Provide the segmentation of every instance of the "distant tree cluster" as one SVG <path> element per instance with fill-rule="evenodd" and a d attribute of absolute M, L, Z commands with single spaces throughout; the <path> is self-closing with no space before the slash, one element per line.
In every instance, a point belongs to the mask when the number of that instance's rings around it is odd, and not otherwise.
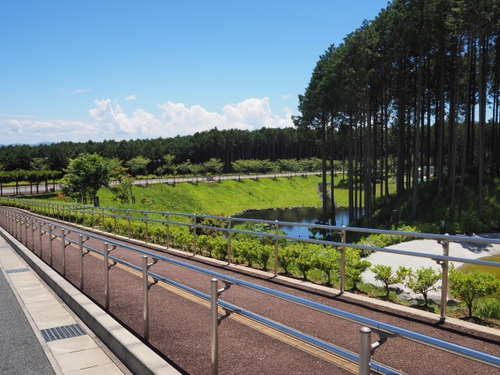
<path fill-rule="evenodd" d="M 96 153 L 106 158 L 115 158 L 125 163 L 132 161 L 129 167 L 131 172 L 144 175 L 151 174 L 158 174 L 158 168 L 165 168 L 174 162 L 180 164 L 188 161 L 192 164 L 201 164 L 213 159 L 222 160 L 224 173 L 232 172 L 232 162 L 239 160 L 247 160 L 251 159 L 262 160 L 300 159 L 320 156 L 315 140 L 293 128 L 276 129 L 268 128 L 263 128 L 253 131 L 233 130 L 219 130 L 215 128 L 209 131 L 201 132 L 186 136 L 178 136 L 171 138 L 143 139 L 123 141 L 107 140 L 100 142 L 89 141 L 84 143 L 61 142 L 48 145 L 44 144 L 35 146 L 23 145 L 0 147 L 0 162 L 6 171 L 23 170 L 31 170 L 30 164 L 33 159 L 40 158 L 44 159 L 51 170 L 63 171 L 68 165 L 70 159 L 74 159 L 81 154 L 92 154 Z M 172 160 L 168 162 L 164 159 L 165 155 L 171 155 Z M 145 169 L 139 170 L 141 166 L 146 160 Z"/>

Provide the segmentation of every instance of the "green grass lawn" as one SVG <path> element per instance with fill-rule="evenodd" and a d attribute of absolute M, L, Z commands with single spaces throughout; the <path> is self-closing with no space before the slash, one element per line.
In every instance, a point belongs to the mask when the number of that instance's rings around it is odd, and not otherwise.
<path fill-rule="evenodd" d="M 479 272 L 484 272 L 489 273 L 496 276 L 496 277 L 500 278 L 500 267 L 492 267 L 473 264 L 465 264 L 459 268 L 462 271 L 466 273 L 478 271 Z M 495 256 L 490 256 L 477 259 L 479 260 L 491 262 L 496 262 L 500 263 L 500 255 L 493 255 Z"/>
<path fill-rule="evenodd" d="M 191 213 L 229 216 L 249 210 L 276 208 L 305 207 L 319 207 L 321 203 L 319 189 L 320 178 L 316 176 L 310 176 L 306 178 L 301 177 L 287 178 L 265 178 L 257 180 L 245 179 L 240 181 L 228 180 L 211 183 L 201 182 L 197 184 L 191 183 L 181 183 L 174 186 L 165 184 L 156 184 L 145 187 L 136 186 L 133 191 L 136 199 L 136 204 L 128 204 L 117 202 L 112 189 L 100 189 L 99 194 L 101 207 L 129 208 L 133 209 L 182 213 Z M 347 200 L 347 190 L 339 189 L 335 192 L 342 202 Z"/>

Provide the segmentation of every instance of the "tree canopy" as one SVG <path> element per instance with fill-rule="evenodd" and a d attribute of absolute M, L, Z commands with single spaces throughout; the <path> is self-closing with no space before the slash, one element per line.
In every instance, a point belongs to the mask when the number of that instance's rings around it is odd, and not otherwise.
<path fill-rule="evenodd" d="M 398 196 L 411 188 L 413 192 L 412 218 L 418 217 L 418 182 L 429 180 L 433 166 L 438 180 L 437 194 L 448 200 L 452 211 L 459 195 L 463 193 L 463 182 L 468 174 L 478 178 L 480 194 L 485 176 L 496 176 L 500 171 L 499 127 L 500 61 L 500 2 L 491 0 L 395 0 L 372 21 L 366 21 L 339 46 L 331 46 L 320 56 L 304 94 L 299 96 L 299 107 L 301 114 L 294 119 L 296 127 L 303 131 L 314 132 L 324 151 L 323 156 L 331 158 L 339 151 L 349 159 L 350 217 L 352 221 L 362 213 L 366 215 L 368 227 L 373 215 L 377 184 L 382 195 L 389 195 L 389 181 L 394 170 Z M 481 195 L 477 206 L 481 216 L 484 202 Z"/>
<path fill-rule="evenodd" d="M 70 160 L 68 167 L 65 171 L 66 173 L 62 180 L 62 193 L 73 197 L 83 204 L 87 204 L 89 199 L 95 204 L 97 192 L 102 186 L 108 186 L 113 169 L 114 163 L 111 161 L 95 153 L 93 154 L 83 154 L 74 159 Z"/>

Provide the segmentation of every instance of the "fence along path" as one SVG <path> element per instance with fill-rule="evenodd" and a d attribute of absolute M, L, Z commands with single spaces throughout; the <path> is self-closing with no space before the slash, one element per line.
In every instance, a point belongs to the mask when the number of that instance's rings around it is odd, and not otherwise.
<path fill-rule="evenodd" d="M 448 351 L 461 351 L 463 355 L 469 356 L 494 366 L 498 366 L 498 359 L 493 355 L 489 355 L 473 349 L 469 349 L 434 338 L 428 338 L 424 335 L 408 329 L 402 328 L 387 322 L 378 319 L 385 317 L 378 312 L 375 312 L 373 306 L 368 305 L 360 309 L 365 312 L 370 311 L 372 316 L 377 316 L 376 320 L 371 317 L 364 317 L 355 313 L 343 311 L 331 305 L 342 305 L 345 307 L 354 308 L 351 304 L 342 297 L 337 298 L 336 301 L 332 301 L 330 296 L 326 296 L 311 295 L 307 293 L 301 292 L 278 285 L 273 285 L 273 289 L 255 284 L 255 279 L 250 279 L 251 282 L 247 281 L 239 275 L 237 279 L 230 275 L 222 275 L 220 269 L 216 271 L 199 267 L 199 265 L 187 265 L 187 258 L 181 261 L 165 258 L 169 265 L 163 265 L 159 263 L 152 266 L 152 275 L 155 280 L 163 279 L 164 281 L 173 279 L 162 276 L 159 271 L 166 271 L 165 275 L 173 276 L 188 288 L 193 288 L 206 295 L 209 279 L 215 277 L 230 283 L 231 287 L 221 295 L 224 300 L 219 303 L 224 309 L 223 313 L 232 312 L 230 313 L 238 312 L 238 315 L 251 318 L 258 321 L 260 316 L 265 316 L 276 322 L 283 322 L 291 326 L 286 328 L 293 330 L 300 330 L 301 333 L 306 332 L 310 335 L 315 337 L 319 337 L 318 341 L 331 342 L 345 342 L 341 346 L 349 349 L 354 352 L 357 351 L 352 341 L 356 341 L 359 347 L 359 324 L 369 326 L 375 329 L 385 337 L 390 336 L 391 338 L 376 351 L 375 359 L 380 356 L 384 359 L 383 363 L 396 363 L 396 366 L 392 366 L 399 369 L 398 364 L 404 356 L 406 362 L 412 355 L 405 356 L 405 348 L 411 351 L 411 347 L 405 339 L 404 344 L 400 342 L 400 338 L 423 342 L 427 345 L 432 345 Z M 120 253 L 120 262 L 123 264 L 128 263 L 138 271 L 140 267 L 138 254 L 142 256 L 146 254 L 157 259 L 164 257 L 150 251 L 146 253 L 142 250 L 133 248 L 129 245 L 118 242 L 114 243 L 114 240 L 103 239 L 117 248 L 113 252 Z M 46 233 L 48 224 L 43 224 L 42 220 L 37 224 L 32 224 L 31 232 L 31 236 L 25 234 L 24 240 L 34 246 L 35 252 L 39 251 L 42 257 L 47 257 L 48 237 L 39 234 Z M 102 248 L 102 240 L 91 234 L 86 233 L 68 227 L 70 232 L 66 239 L 76 246 L 79 240 L 74 236 L 83 234 L 89 239 L 85 242 L 87 250 L 94 250 L 95 254 L 100 251 L 96 249 Z M 68 264 L 67 276 L 69 279 L 77 277 L 75 284 L 84 287 L 81 283 L 81 271 L 76 272 L 72 268 L 80 262 L 81 258 L 77 251 L 68 251 L 67 258 L 68 256 L 67 266 Z M 98 278 L 89 268 L 87 264 L 90 258 L 85 258 L 85 292 L 90 288 L 88 279 L 92 280 Z M 414 324 L 415 317 L 399 317 L 391 316 L 392 313 L 386 312 L 391 319 L 399 320 L 399 324 L 404 326 Z M 464 341 L 464 339 L 458 340 L 456 336 L 463 336 L 459 329 L 453 328 L 444 325 L 436 331 L 440 337 L 445 332 L 455 331 L 455 339 L 459 341 Z M 30 222 L 27 219 L 17 218 L 16 224 L 10 224 L 11 230 L 22 235 L 23 231 L 21 224 Z M 241 341 L 246 342 L 241 338 L 241 334 L 235 334 L 234 337 L 238 337 L 240 341 L 229 345 L 229 351 L 225 350 L 221 352 L 221 358 L 232 352 L 234 347 L 241 347 Z M 496 338 L 490 338 L 485 341 L 490 341 L 493 345 L 490 352 L 494 354 L 498 354 L 498 342 Z M 425 369 L 434 368 L 440 362 L 431 359 L 431 363 L 426 362 L 422 364 Z M 453 363 L 461 363 L 459 368 L 463 369 L 464 364 L 456 359 L 445 360 L 447 369 Z M 125 289 L 134 289 L 130 287 L 135 283 L 131 282 L 110 295 L 123 293 Z M 278 363 L 281 370 L 285 369 L 277 359 L 279 356 L 271 360 L 271 364 L 267 364 L 265 368 L 269 369 L 274 363 Z M 473 347 L 480 348 L 485 351 L 484 338 L 478 342 L 481 344 L 471 342 Z M 421 321 L 419 329 L 422 330 L 429 329 L 430 322 Z M 200 277 L 196 277 L 192 275 L 192 271 L 207 276 L 203 284 Z M 180 315 L 184 317 L 188 315 L 192 312 L 190 308 L 184 308 Z M 293 373 L 293 369 L 297 369 L 292 360 L 292 365 L 288 365 L 286 373 Z M 380 366 L 379 371 L 382 373 L 392 373 L 390 368 Z M 231 325 L 225 323 L 232 320 L 232 316 L 228 315 L 230 319 L 225 319 L 219 324 L 223 327 Z M 336 317 L 340 317 L 355 323 L 355 324 L 340 323 Z M 36 239 L 33 233 L 38 231 L 38 235 L 42 240 L 38 245 Z M 130 324 L 135 327 L 138 332 L 142 332 L 135 321 Z M 53 263 L 56 264 L 57 251 L 53 251 Z M 276 301 L 269 301 L 269 295 L 280 298 Z M 245 353 L 248 353 L 248 347 L 256 348 L 254 344 L 246 345 Z M 273 344 L 265 346 L 268 350 L 276 347 L 275 342 Z M 174 282 L 170 282 L 169 285 L 179 287 L 179 283 Z M 320 316 L 319 312 L 327 313 L 333 316 Z M 388 355 L 391 351 L 391 346 L 394 352 L 401 355 Z M 491 368 L 487 367 L 482 373 L 490 373 Z M 120 281 L 128 278 L 128 275 L 119 277 Z M 414 368 L 416 364 L 415 363 L 414 359 L 409 361 Z M 154 324 L 150 325 L 153 333 L 156 329 Z M 417 373 L 427 373 L 423 369 L 419 369 Z M 264 298 L 259 292 L 257 297 L 255 291 L 265 293 Z M 400 368 L 405 372 L 413 373 L 413 371 L 404 370 L 404 366 Z M 282 316 L 285 312 L 289 312 L 283 320 Z M 311 362 L 301 359 L 302 364 Z M 221 362 L 222 367 L 227 366 L 226 362 Z M 257 316 L 253 316 L 251 311 L 256 311 Z M 468 342 L 473 338 L 469 336 L 465 342 Z M 260 280 L 261 283 L 267 284 L 270 282 Z M 316 326 L 312 327 L 310 322 L 315 322 Z M 293 356 L 295 359 L 303 356 L 302 352 L 300 356 Z M 232 362 L 230 368 L 236 364 L 238 362 Z M 152 287 L 151 291 L 161 288 Z M 53 236 L 58 236 L 56 229 Z M 313 312 L 309 311 L 311 307 L 315 310 Z M 102 270 L 102 266 L 95 267 Z M 101 297 L 97 296 L 92 298 L 98 299 Z M 220 342 L 224 346 L 229 344 Z M 350 367 L 344 364 L 345 369 Z M 399 343 L 394 347 L 395 341 Z M 328 327 L 328 332 L 323 328 Z M 127 306 L 126 311 L 131 309 Z M 149 339 L 154 341 L 153 336 Z M 264 373 L 271 373 L 264 370 Z M 173 264 L 176 268 L 171 268 Z M 283 288 L 285 292 L 279 290 Z M 440 373 L 435 371 L 430 373 Z M 259 362 L 254 360 L 252 363 Z M 26 234 L 26 225 L 24 228 Z M 318 298 L 319 302 L 314 300 Z M 53 249 L 58 246 L 54 245 Z M 112 302 L 111 308 L 114 307 Z M 309 352 L 306 357 L 310 356 Z M 233 292 L 237 289 L 237 293 Z M 319 373 L 323 373 L 318 369 Z M 421 348 L 417 350 L 420 352 Z M 259 345 L 260 348 L 264 347 Z"/>

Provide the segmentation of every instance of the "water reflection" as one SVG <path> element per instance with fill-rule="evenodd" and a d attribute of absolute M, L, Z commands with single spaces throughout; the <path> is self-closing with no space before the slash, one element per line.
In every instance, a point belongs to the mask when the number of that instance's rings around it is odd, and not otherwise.
<path fill-rule="evenodd" d="M 247 212 L 237 217 L 245 218 L 265 220 L 305 223 L 308 224 L 316 224 L 321 216 L 322 214 L 322 208 L 303 208 L 299 209 L 286 209 L 266 210 Z M 279 226 L 287 235 L 298 238 L 303 237 L 308 238 L 311 234 L 310 230 L 306 227 L 288 226 Z M 340 208 L 336 208 L 336 226 L 349 225 L 349 213 L 348 209 Z"/>

